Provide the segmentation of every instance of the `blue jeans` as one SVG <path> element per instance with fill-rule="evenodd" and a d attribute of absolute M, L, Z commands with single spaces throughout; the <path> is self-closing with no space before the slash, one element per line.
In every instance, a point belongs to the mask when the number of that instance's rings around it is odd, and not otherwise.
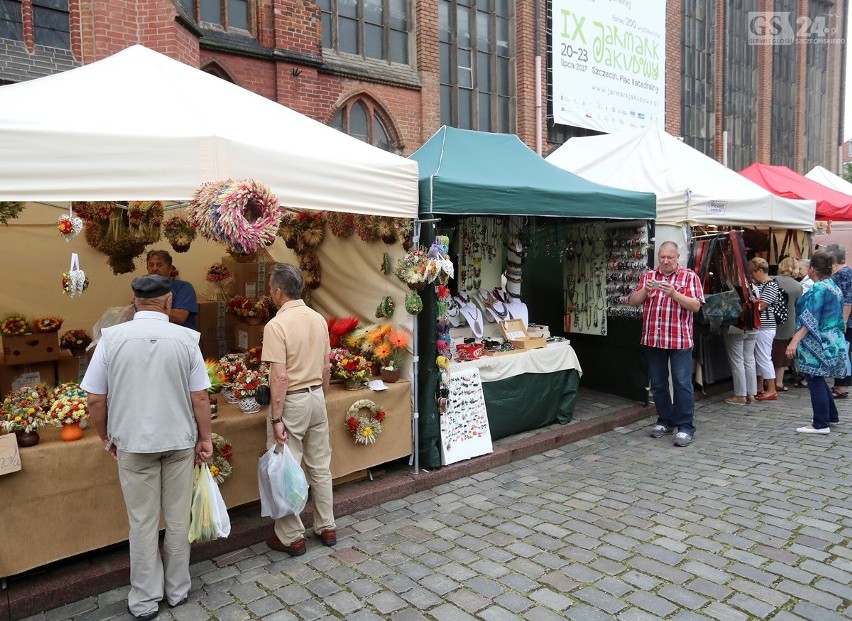
<path fill-rule="evenodd" d="M 648 365 L 652 392 L 658 415 L 657 424 L 676 429 L 691 435 L 695 434 L 694 419 L 694 393 L 692 379 L 692 349 L 667 349 L 652 347 L 645 347 L 646 357 Z M 671 363 L 673 398 L 669 390 L 669 363 Z"/>
<path fill-rule="evenodd" d="M 812 426 L 816 429 L 822 429 L 828 427 L 830 422 L 839 422 L 839 415 L 832 394 L 825 377 L 809 375 L 807 380 L 810 393 L 813 413 L 813 419 Z"/>

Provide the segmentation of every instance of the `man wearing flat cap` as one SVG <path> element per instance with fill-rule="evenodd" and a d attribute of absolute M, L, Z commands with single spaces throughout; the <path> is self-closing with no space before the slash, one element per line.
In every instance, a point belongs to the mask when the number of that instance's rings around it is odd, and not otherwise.
<path fill-rule="evenodd" d="M 149 621 L 158 615 L 160 601 L 165 598 L 172 607 L 186 602 L 191 584 L 189 570 L 190 545 L 188 541 L 194 461 L 207 462 L 212 456 L 210 409 L 207 393 L 210 384 L 199 345 L 199 332 L 169 322 L 173 294 L 168 278 L 158 275 L 136 277 L 131 283 L 136 311 L 133 320 L 101 330 L 101 337 L 81 385 L 87 392 L 91 420 L 107 451 L 116 459 L 130 527 L 130 590 L 127 603 L 128 612 L 138 620 Z M 162 557 L 157 544 L 161 512 L 166 525 Z"/>

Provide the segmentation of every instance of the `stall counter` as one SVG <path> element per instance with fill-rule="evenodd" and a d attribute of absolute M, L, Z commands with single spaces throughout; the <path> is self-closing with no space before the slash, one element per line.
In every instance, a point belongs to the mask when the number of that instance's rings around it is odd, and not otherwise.
<path fill-rule="evenodd" d="M 102 448 L 102 444 L 94 430 L 88 428 L 83 439 L 67 443 L 60 440 L 58 428 L 40 430 L 41 440 L 38 446 L 20 449 L 22 470 L 0 477 L 0 566 L 0 577 L 7 577 L 59 560 L 127 540 L 128 524 L 115 461 Z M 335 384 L 331 385 L 327 401 L 332 449 L 332 474 L 333 480 L 411 454 L 411 399 L 409 382 L 398 382 L 379 392 L 366 390 L 348 391 Z M 257 482 L 257 459 L 265 451 L 266 411 L 248 416 L 219 396 L 219 416 L 213 422 L 213 432 L 222 436 L 233 445 L 233 475 L 220 487 L 228 508 L 259 501 Z M 387 412 L 382 433 L 373 445 L 356 444 L 343 423 L 349 406 L 359 399 L 370 399 Z"/>
<path fill-rule="evenodd" d="M 545 348 L 524 351 L 514 354 L 499 356 L 484 356 L 474 361 L 454 362 L 450 368 L 451 373 L 472 368 L 479 368 L 491 436 L 494 440 L 558 422 L 564 424 L 571 421 L 576 400 L 582 368 L 569 341 L 548 343 Z"/>

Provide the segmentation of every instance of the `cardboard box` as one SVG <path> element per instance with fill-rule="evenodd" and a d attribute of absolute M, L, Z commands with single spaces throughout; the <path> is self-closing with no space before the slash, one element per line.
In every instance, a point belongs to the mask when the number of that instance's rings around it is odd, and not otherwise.
<path fill-rule="evenodd" d="M 89 359 L 88 355 L 82 356 L 72 356 L 69 355 L 60 357 L 56 364 L 56 379 L 57 383 L 74 382 L 79 383 L 83 378 L 88 365 Z"/>
<path fill-rule="evenodd" d="M 4 358 L 7 364 L 15 365 L 42 362 L 57 359 L 60 351 L 58 332 L 13 336 L 2 336 Z"/>
<path fill-rule="evenodd" d="M 10 392 L 26 386 L 32 386 L 43 383 L 51 387 L 56 386 L 56 371 L 57 363 L 52 361 L 22 365 L 0 365 L 0 397 L 4 397 Z"/>
<path fill-rule="evenodd" d="M 211 340 L 205 339 L 200 340 L 200 348 L 205 359 L 219 359 L 229 352 L 228 344 L 226 339 L 213 339 Z"/>
<path fill-rule="evenodd" d="M 21 470 L 21 463 L 15 434 L 11 433 L 4 435 L 0 435 L 0 476 L 16 472 Z"/>
<path fill-rule="evenodd" d="M 551 334 L 549 330 L 549 326 L 537 324 L 530 324 L 527 328 L 527 332 L 528 336 L 532 337 L 549 338 Z"/>
<path fill-rule="evenodd" d="M 198 329 L 201 334 L 201 341 L 226 341 L 227 317 L 225 312 L 226 302 L 212 301 L 198 299 L 198 313 L 196 317 L 196 324 Z"/>
<path fill-rule="evenodd" d="M 227 256 L 222 259 L 223 265 L 228 268 L 233 277 L 231 288 L 232 294 L 248 297 L 258 297 L 266 294 L 269 271 L 274 263 L 259 261 L 251 263 L 241 263 Z"/>
<path fill-rule="evenodd" d="M 233 349 L 243 352 L 254 347 L 262 346 L 263 332 L 265 324 L 255 325 L 249 325 L 242 322 L 236 321 L 233 333 Z"/>
<path fill-rule="evenodd" d="M 506 341 L 511 342 L 517 349 L 533 349 L 546 347 L 546 339 L 541 337 L 533 337 L 529 336 L 523 321 L 519 319 L 509 319 L 499 322 L 501 330 Z"/>

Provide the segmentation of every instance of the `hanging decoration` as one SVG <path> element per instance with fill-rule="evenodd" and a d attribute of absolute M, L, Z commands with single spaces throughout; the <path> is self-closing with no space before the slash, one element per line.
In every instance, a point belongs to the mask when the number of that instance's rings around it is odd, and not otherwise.
<path fill-rule="evenodd" d="M 423 308 L 423 302 L 417 291 L 413 290 L 405 297 L 405 309 L 408 314 L 415 315 L 419 314 Z"/>
<path fill-rule="evenodd" d="M 379 269 L 385 275 L 389 275 L 392 273 L 392 269 L 391 260 L 388 252 L 383 253 L 382 262 Z"/>
<path fill-rule="evenodd" d="M 355 221 L 356 217 L 354 214 L 337 212 L 328 212 L 327 219 L 331 233 L 341 239 L 349 238 L 355 231 Z"/>
<path fill-rule="evenodd" d="M 73 209 L 69 204 L 69 214 L 63 214 L 58 218 L 57 226 L 60 236 L 67 242 L 69 242 L 76 238 L 83 230 L 83 221 L 80 217 L 74 216 Z"/>
<path fill-rule="evenodd" d="M 230 442 L 218 434 L 212 432 L 211 436 L 213 447 L 213 454 L 209 462 L 209 466 L 211 475 L 220 485 L 233 473 L 233 467 L 231 463 L 233 456 L 233 448 Z"/>
<path fill-rule="evenodd" d="M 79 259 L 77 253 L 72 253 L 71 257 L 70 268 L 68 272 L 63 273 L 62 278 L 62 289 L 65 294 L 72 298 L 79 296 L 89 287 L 89 281 L 84 272 L 79 265 Z"/>
<path fill-rule="evenodd" d="M 272 244 L 280 226 L 284 211 L 280 206 L 277 197 L 264 185 L 252 179 L 234 180 L 228 179 L 222 181 L 206 182 L 197 189 L 190 204 L 188 215 L 192 223 L 203 237 L 223 243 L 232 251 L 239 253 L 250 254 Z"/>
<path fill-rule="evenodd" d="M 368 399 L 362 399 L 353 403 L 348 410 L 344 423 L 356 443 L 365 445 L 374 443 L 383 430 L 382 424 L 386 417 L 386 413 L 374 402 Z M 361 410 L 369 410 L 369 415 L 362 415 Z"/>
<path fill-rule="evenodd" d="M 174 216 L 165 221 L 162 230 L 164 235 L 174 250 L 179 253 L 187 252 L 197 235 L 197 232 L 188 218 L 181 216 Z"/>
<path fill-rule="evenodd" d="M 378 305 L 375 315 L 377 319 L 388 318 L 392 316 L 395 310 L 395 302 L 391 296 L 385 296 Z"/>
<path fill-rule="evenodd" d="M 121 204 L 111 201 L 82 201 L 71 203 L 71 207 L 84 222 L 83 232 L 88 245 L 108 256 L 108 263 L 116 275 L 132 272 L 135 268 L 134 260 L 144 252 L 146 245 L 154 243 L 160 239 L 160 231 L 163 214 L 162 207 L 159 201 L 135 202 L 128 204 Z M 132 223 L 130 214 L 131 210 L 133 214 Z"/>

